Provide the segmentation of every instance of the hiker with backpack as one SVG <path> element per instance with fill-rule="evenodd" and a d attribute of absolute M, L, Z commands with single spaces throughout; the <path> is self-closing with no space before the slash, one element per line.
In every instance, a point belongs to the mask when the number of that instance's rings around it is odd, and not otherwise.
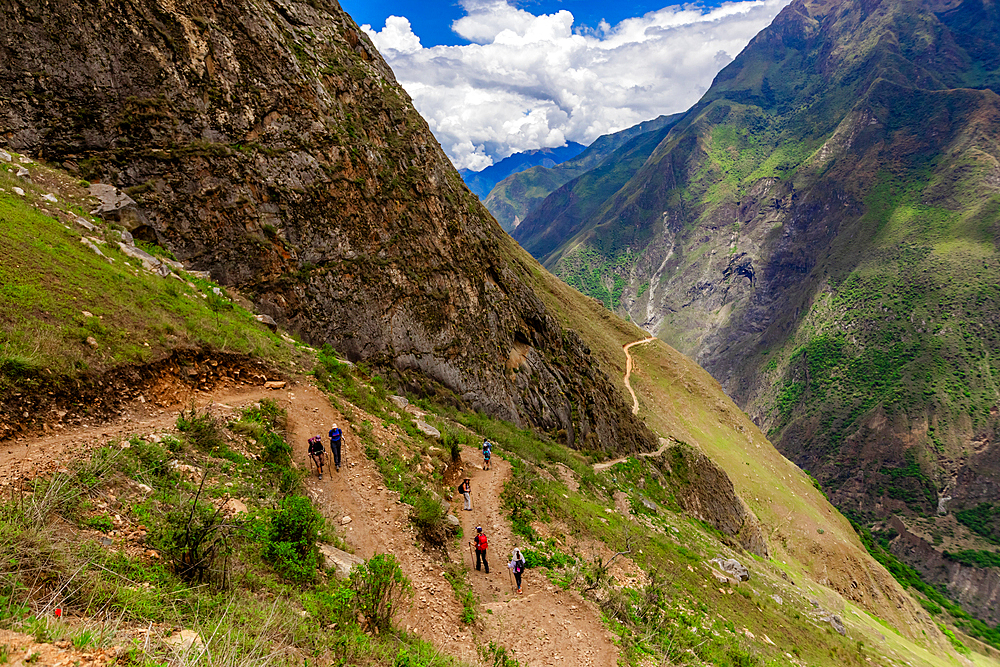
<path fill-rule="evenodd" d="M 315 465 L 318 471 L 319 480 L 323 480 L 323 469 L 325 454 L 325 450 L 322 441 L 321 436 L 317 435 L 309 438 L 308 443 L 308 454 L 311 460 Z"/>
<path fill-rule="evenodd" d="M 464 497 L 465 503 L 464 510 L 470 511 L 472 510 L 471 497 L 471 489 L 470 478 L 466 477 L 458 488 L 458 490 Z"/>
<path fill-rule="evenodd" d="M 489 470 L 491 467 L 491 459 L 492 443 L 490 443 L 488 439 L 484 439 L 482 447 L 483 456 L 484 462 L 483 466 L 483 470 Z"/>
<path fill-rule="evenodd" d="M 330 444 L 330 448 L 333 455 L 333 458 L 336 471 L 338 472 L 341 465 L 341 458 L 342 432 L 338 427 L 337 424 L 333 424 L 332 428 L 329 432 Z"/>
<path fill-rule="evenodd" d="M 487 559 L 487 538 L 483 531 L 482 526 L 477 526 L 477 533 L 472 540 L 472 544 L 475 549 L 476 562 L 475 566 L 477 571 L 480 571 L 481 563 L 485 568 L 485 573 L 489 575 L 489 565 Z"/>
<path fill-rule="evenodd" d="M 526 561 L 522 553 L 519 548 L 515 548 L 513 552 L 513 556 L 509 566 L 510 569 L 513 573 L 517 586 L 517 593 L 522 593 L 522 575 L 526 567 Z"/>

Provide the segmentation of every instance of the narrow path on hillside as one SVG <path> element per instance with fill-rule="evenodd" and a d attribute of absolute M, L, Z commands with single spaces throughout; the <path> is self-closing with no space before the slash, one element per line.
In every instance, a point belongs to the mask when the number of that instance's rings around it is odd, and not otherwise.
<path fill-rule="evenodd" d="M 653 452 L 641 452 L 634 455 L 645 458 L 660 456 L 669 446 L 671 441 L 665 438 L 659 438 L 660 448 Z M 623 457 L 599 463 L 595 463 L 593 466 L 595 472 L 599 472 L 607 469 L 619 463 L 627 461 L 629 457 Z"/>
<path fill-rule="evenodd" d="M 242 408 L 268 397 L 287 410 L 287 441 L 292 445 L 295 464 L 309 471 L 305 445 L 310 435 L 321 435 L 327 443 L 327 432 L 335 422 L 345 431 L 341 471 L 327 473 L 322 481 L 310 474 L 304 481 L 305 490 L 360 559 L 384 552 L 395 555 L 414 588 L 414 598 L 397 619 L 397 625 L 432 642 L 439 650 L 471 664 L 482 664 L 476 648 L 492 641 L 510 650 L 523 666 L 578 665 L 585 667 L 616 667 L 618 654 L 613 635 L 603 626 L 598 608 L 574 591 L 564 591 L 550 583 L 541 570 L 526 571 L 521 596 L 513 591 L 507 564 L 514 546 L 529 547 L 513 534 L 499 497 L 512 471 L 509 463 L 496 455 L 492 471 L 480 470 L 481 452 L 475 448 L 464 448 L 465 473 L 472 479 L 474 512 L 463 512 L 460 495 L 451 500 L 452 510 L 462 521 L 463 535 L 457 550 L 449 544 L 449 557 L 469 566 L 468 579 L 480 603 L 477 623 L 473 627 L 461 623 L 462 608 L 443 573 L 441 552 L 425 552 L 409 521 L 409 506 L 400 502 L 398 494 L 386 488 L 376 463 L 366 457 L 354 427 L 320 390 L 306 382 L 292 382 L 277 391 L 249 385 L 227 385 L 171 405 L 132 404 L 115 420 L 5 442 L 0 445 L 0 493 L 17 480 L 64 469 L 71 461 L 88 457 L 93 449 L 137 435 L 142 437 L 174 430 L 179 411 L 195 405 L 199 411 L 207 410 L 224 419 L 234 418 Z M 350 406 L 354 423 L 368 420 L 380 449 L 394 446 L 399 429 Z M 490 575 L 475 571 L 469 543 L 477 525 L 482 525 L 489 538 Z"/>
<path fill-rule="evenodd" d="M 630 383 L 630 378 L 633 368 L 633 359 L 629 351 L 634 346 L 645 344 L 657 340 L 656 337 L 651 337 L 629 343 L 623 346 L 623 350 L 626 356 L 626 370 L 624 376 L 624 383 L 633 401 L 632 414 L 637 416 L 639 409 L 639 404 L 638 399 Z"/>
<path fill-rule="evenodd" d="M 613 635 L 604 627 L 597 606 L 574 591 L 562 590 L 551 583 L 540 569 L 526 570 L 522 580 L 522 594 L 518 595 L 508 567 L 514 547 L 532 548 L 524 539 L 513 534 L 506 512 L 502 509 L 501 496 L 504 485 L 511 475 L 511 464 L 494 454 L 492 469 L 484 472 L 480 466 L 467 466 L 465 475 L 471 478 L 473 511 L 462 511 L 460 502 L 454 505 L 462 523 L 465 547 L 462 557 L 470 568 L 469 579 L 480 602 L 480 616 L 485 627 L 479 644 L 486 644 L 491 640 L 513 652 L 513 657 L 526 667 L 554 665 L 589 667 L 616 667 L 618 654 Z M 487 554 L 490 565 L 490 574 L 475 571 L 474 556 L 469 544 L 477 526 L 482 526 L 488 538 Z M 477 449 L 463 448 L 463 460 L 481 462 L 481 452 Z"/>

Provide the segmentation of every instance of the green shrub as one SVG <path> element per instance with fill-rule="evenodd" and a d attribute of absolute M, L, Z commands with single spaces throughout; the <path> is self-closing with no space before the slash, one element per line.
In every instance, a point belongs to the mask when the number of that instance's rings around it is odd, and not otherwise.
<path fill-rule="evenodd" d="M 281 436 L 272 431 L 265 431 L 256 441 L 262 446 L 261 459 L 263 462 L 272 464 L 283 467 L 289 467 L 291 463 L 292 448 Z"/>
<path fill-rule="evenodd" d="M 410 514 L 411 521 L 417 529 L 419 537 L 433 544 L 443 544 L 446 540 L 449 533 L 448 526 L 445 517 L 447 512 L 442 503 L 426 492 L 421 492 L 417 496 Z"/>
<path fill-rule="evenodd" d="M 348 583 L 338 579 L 334 579 L 325 587 L 316 589 L 302 597 L 303 607 L 323 626 L 335 624 L 342 628 L 355 622 L 357 616 L 354 591 Z"/>
<path fill-rule="evenodd" d="M 466 578 L 467 568 L 458 563 L 450 562 L 445 565 L 444 576 L 452 587 L 456 597 L 463 607 L 461 618 L 462 622 L 467 625 L 473 625 L 477 618 L 478 600 Z"/>
<path fill-rule="evenodd" d="M 380 632 L 389 629 L 395 614 L 403 600 L 412 593 L 412 585 L 403 573 L 395 557 L 390 554 L 377 554 L 368 560 L 354 567 L 351 573 L 351 586 L 355 593 L 357 607 L 368 628 Z"/>
<path fill-rule="evenodd" d="M 177 429 L 185 434 L 188 441 L 191 445 L 204 451 L 209 451 L 221 447 L 225 444 L 218 420 L 209 413 L 198 414 L 193 407 L 190 411 L 182 411 L 178 417 L 176 424 Z"/>
<path fill-rule="evenodd" d="M 492 667 L 520 667 L 520 663 L 509 653 L 507 649 L 497 644 L 491 640 L 488 645 L 481 645 L 477 649 L 483 663 Z"/>
<path fill-rule="evenodd" d="M 310 500 L 303 496 L 291 496 L 284 499 L 280 509 L 271 516 L 264 552 L 276 571 L 292 581 L 303 582 L 313 580 L 318 566 L 318 549 L 316 544 L 324 520 Z"/>
<path fill-rule="evenodd" d="M 83 524 L 87 527 L 106 533 L 111 531 L 113 527 L 113 523 L 111 517 L 106 512 L 104 513 L 84 520 Z"/>
<path fill-rule="evenodd" d="M 224 585 L 228 584 L 228 558 L 232 552 L 231 537 L 231 527 L 224 519 L 221 508 L 200 500 L 201 487 L 198 494 L 187 503 L 181 503 L 167 513 L 164 522 L 153 529 L 150 536 L 150 543 L 167 555 L 176 574 L 187 581 L 204 582 L 214 582 Z"/>
<path fill-rule="evenodd" d="M 1000 553 L 991 552 L 982 550 L 965 550 L 954 553 L 944 551 L 944 557 L 950 560 L 966 565 L 983 568 L 990 567 L 996 567 L 1000 568 Z"/>

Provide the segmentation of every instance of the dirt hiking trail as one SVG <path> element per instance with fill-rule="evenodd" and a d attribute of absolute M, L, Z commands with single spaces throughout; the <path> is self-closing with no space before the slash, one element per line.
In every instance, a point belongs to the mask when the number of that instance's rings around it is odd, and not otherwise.
<path fill-rule="evenodd" d="M 493 455 L 493 470 L 481 471 L 481 451 L 464 447 L 465 474 L 472 479 L 473 512 L 462 511 L 461 495 L 454 494 L 450 508 L 461 520 L 463 535 L 458 547 L 448 544 L 449 557 L 469 566 L 468 580 L 480 602 L 477 624 L 468 627 L 461 622 L 462 608 L 443 573 L 442 554 L 423 550 L 408 519 L 409 509 L 394 491 L 386 489 L 374 462 L 365 457 L 353 426 L 314 385 L 304 381 L 292 381 L 284 389 L 270 390 L 257 386 L 232 384 L 196 394 L 184 404 L 132 404 L 114 421 L 85 425 L 0 443 L 0 494 L 8 495 L 19 481 L 65 469 L 68 463 L 88 456 L 92 450 L 111 442 L 173 430 L 180 411 L 192 406 L 229 418 L 241 408 L 265 398 L 273 399 L 288 412 L 287 439 L 293 448 L 296 465 L 309 471 L 306 446 L 309 436 L 320 435 L 328 448 L 327 433 L 335 422 L 344 431 L 341 471 L 326 470 L 322 481 L 312 474 L 305 479 L 305 490 L 361 559 L 380 553 L 394 553 L 415 588 L 412 600 L 395 624 L 430 641 L 443 652 L 473 664 L 482 664 L 476 648 L 492 641 L 508 649 L 523 666 L 548 666 L 615 667 L 618 654 L 613 635 L 604 627 L 596 606 L 575 592 L 564 591 L 551 584 L 540 570 L 525 571 L 521 596 L 512 591 L 507 565 L 514 546 L 528 547 L 512 534 L 509 521 L 500 507 L 500 494 L 512 468 L 498 455 Z M 469 545 L 477 525 L 482 525 L 489 539 L 490 575 L 475 571 Z M 351 405 L 355 424 L 367 419 L 372 423 L 375 440 L 383 447 L 392 446 L 399 432 L 395 424 L 386 429 L 381 421 Z"/>
<path fill-rule="evenodd" d="M 638 399 L 630 383 L 630 378 L 633 368 L 633 359 L 629 351 L 634 346 L 645 344 L 657 340 L 655 336 L 646 338 L 623 345 L 623 350 L 626 356 L 626 369 L 623 380 L 626 387 L 633 400 L 632 415 L 638 415 L 639 407 Z"/>
<path fill-rule="evenodd" d="M 632 411 L 633 415 L 637 415 L 639 410 L 639 405 L 637 396 L 630 383 L 630 377 L 634 367 L 634 361 L 632 356 L 629 351 L 633 346 L 646 344 L 658 339 L 655 337 L 650 337 L 629 343 L 623 346 L 623 350 L 626 356 L 626 370 L 623 379 L 625 385 L 633 400 L 633 404 Z M 619 463 L 626 461 L 630 457 L 623 457 L 616 459 L 594 464 L 593 468 L 595 472 L 599 472 L 609 468 Z M 661 455 L 669 445 L 669 441 L 663 438 L 659 438 L 660 447 L 657 451 L 653 452 L 638 453 L 637 456 L 644 457 L 655 457 Z"/>

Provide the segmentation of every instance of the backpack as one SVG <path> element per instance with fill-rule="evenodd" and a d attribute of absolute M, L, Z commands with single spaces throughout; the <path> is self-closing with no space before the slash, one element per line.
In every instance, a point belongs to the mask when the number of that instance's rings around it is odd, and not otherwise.
<path fill-rule="evenodd" d="M 522 574 L 524 569 L 524 560 L 515 560 L 514 563 L 514 570 L 513 570 L 515 574 Z"/>
<path fill-rule="evenodd" d="M 476 551 L 487 551 L 487 538 L 485 534 L 479 534 L 475 537 Z"/>

